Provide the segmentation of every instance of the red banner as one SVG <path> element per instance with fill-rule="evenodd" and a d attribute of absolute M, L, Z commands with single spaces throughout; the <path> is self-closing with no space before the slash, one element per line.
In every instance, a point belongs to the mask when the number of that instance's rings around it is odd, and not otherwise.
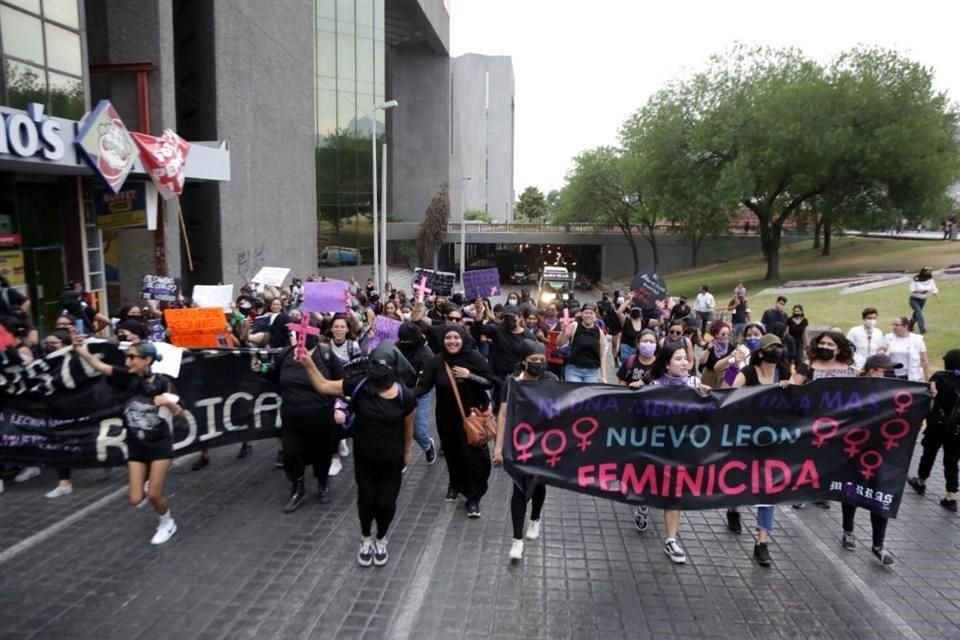
<path fill-rule="evenodd" d="M 165 200 L 173 199 L 182 193 L 184 184 L 184 167 L 190 148 L 190 144 L 168 128 L 159 138 L 145 134 L 132 132 L 131 134 L 140 149 L 142 161 L 158 191 Z"/>

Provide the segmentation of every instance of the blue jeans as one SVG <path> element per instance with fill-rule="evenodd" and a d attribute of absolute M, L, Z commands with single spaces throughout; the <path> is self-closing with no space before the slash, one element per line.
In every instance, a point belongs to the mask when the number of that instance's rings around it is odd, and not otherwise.
<path fill-rule="evenodd" d="M 428 393 L 418 398 L 414 424 L 414 439 L 424 452 L 431 447 L 431 443 L 429 428 L 429 420 L 431 405 L 431 394 Z"/>
<path fill-rule="evenodd" d="M 757 527 L 768 532 L 771 532 L 774 526 L 774 506 L 770 505 L 764 506 L 756 506 L 757 511 L 756 515 L 757 519 Z"/>
<path fill-rule="evenodd" d="M 621 343 L 619 350 L 619 356 L 621 363 L 625 363 L 630 357 L 637 353 L 637 347 L 630 345 Z"/>
<path fill-rule="evenodd" d="M 578 367 L 573 365 L 567 364 L 564 369 L 564 380 L 567 381 L 589 383 L 599 383 L 601 378 L 601 372 L 600 368 L 586 368 Z"/>
<path fill-rule="evenodd" d="M 921 334 L 926 334 L 926 329 L 925 320 L 923 312 L 926 300 L 911 296 L 909 300 L 913 313 L 913 319 L 918 332 Z"/>

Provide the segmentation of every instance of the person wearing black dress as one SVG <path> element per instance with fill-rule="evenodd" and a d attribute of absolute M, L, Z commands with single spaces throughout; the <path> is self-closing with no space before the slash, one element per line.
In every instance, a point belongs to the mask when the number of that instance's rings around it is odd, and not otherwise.
<path fill-rule="evenodd" d="M 465 410 L 486 408 L 490 402 L 487 390 L 494 385 L 495 379 L 489 364 L 480 354 L 473 350 L 473 342 L 464 328 L 456 325 L 447 325 L 444 332 L 441 351 L 426 363 L 416 392 L 418 397 L 427 394 L 436 386 L 436 424 L 447 466 L 449 480 L 446 501 L 454 502 L 459 494 L 466 496 L 467 517 L 480 518 L 480 500 L 486 492 L 491 468 L 490 455 L 487 446 L 476 447 L 468 444 L 463 427 L 462 417 L 450 380 L 451 373 L 455 381 Z"/>

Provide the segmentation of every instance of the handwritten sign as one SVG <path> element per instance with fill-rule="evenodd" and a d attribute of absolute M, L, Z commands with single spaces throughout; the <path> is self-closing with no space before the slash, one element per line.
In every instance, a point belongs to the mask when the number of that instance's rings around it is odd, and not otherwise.
<path fill-rule="evenodd" d="M 466 271 L 464 274 L 464 288 L 465 294 L 468 299 L 480 297 L 489 297 L 500 295 L 500 277 L 499 270 L 495 268 Z"/>
<path fill-rule="evenodd" d="M 225 312 L 230 312 L 233 299 L 233 284 L 226 285 L 196 285 L 193 290 L 193 302 L 199 307 L 207 308 L 210 307 L 218 307 Z"/>
<path fill-rule="evenodd" d="M 344 312 L 349 301 L 349 283 L 341 281 L 328 281 L 324 282 L 304 282 L 304 297 L 303 310 L 308 312 L 331 313 Z"/>
<path fill-rule="evenodd" d="M 223 309 L 218 308 L 191 308 L 187 309 L 169 309 L 163 312 L 170 336 L 170 343 L 176 346 L 187 348 L 222 348 L 234 346 L 233 336 L 227 330 Z"/>
<path fill-rule="evenodd" d="M 397 341 L 399 328 L 402 323 L 396 320 L 382 316 L 377 316 L 373 328 L 373 335 L 367 344 L 366 348 L 368 353 L 372 352 L 379 344 L 385 340 Z"/>
<path fill-rule="evenodd" d="M 647 310 L 655 309 L 657 303 L 667 297 L 667 285 L 663 278 L 655 273 L 649 273 L 641 272 L 636 275 L 631 282 L 631 293 L 636 304 L 641 308 Z"/>
<path fill-rule="evenodd" d="M 251 280 L 251 282 L 268 286 L 281 287 L 292 269 L 288 268 L 272 267 L 262 267 Z"/>
<path fill-rule="evenodd" d="M 419 282 L 426 276 L 428 286 L 436 295 L 445 296 L 451 295 L 456 277 L 455 273 L 438 271 L 424 268 L 416 268 L 413 280 Z"/>
<path fill-rule="evenodd" d="M 167 276 L 147 275 L 143 276 L 141 290 L 141 297 L 145 300 L 172 301 L 177 301 L 178 286 L 174 277 Z"/>

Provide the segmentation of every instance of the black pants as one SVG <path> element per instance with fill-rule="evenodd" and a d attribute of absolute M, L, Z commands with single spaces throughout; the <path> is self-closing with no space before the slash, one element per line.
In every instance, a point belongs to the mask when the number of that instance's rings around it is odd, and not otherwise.
<path fill-rule="evenodd" d="M 366 458 L 354 449 L 354 468 L 357 487 L 357 504 L 362 536 L 367 537 L 371 535 L 373 520 L 377 522 L 377 539 L 384 539 L 396 511 L 396 502 L 402 482 L 403 458 L 383 461 Z"/>
<path fill-rule="evenodd" d="M 532 503 L 531 520 L 540 520 L 542 510 L 545 500 L 545 485 L 541 484 L 537 484 L 532 492 L 532 496 L 527 496 L 521 489 L 514 485 L 511 500 L 511 513 L 514 539 L 523 539 L 523 528 L 526 512 L 526 504 L 528 499 L 532 497 Z"/>
<path fill-rule="evenodd" d="M 884 546 L 885 535 L 888 522 L 888 518 L 874 512 L 870 512 L 872 533 L 873 546 L 879 548 Z M 842 504 L 842 527 L 845 532 L 850 533 L 854 532 L 854 523 L 857 507 L 846 504 Z"/>
<path fill-rule="evenodd" d="M 930 475 L 939 449 L 943 447 L 943 462 L 946 491 L 950 493 L 958 492 L 958 462 L 960 462 L 960 441 L 938 429 L 933 430 L 928 426 L 922 441 L 923 452 L 918 466 L 918 476 L 925 481 Z"/>
<path fill-rule="evenodd" d="M 284 470 L 290 482 L 296 482 L 304 477 L 306 464 L 312 464 L 314 476 L 322 485 L 326 485 L 332 455 L 336 452 L 338 442 L 336 438 L 335 424 L 331 417 L 315 418 L 308 421 L 301 419 L 290 419 L 284 416 L 281 431 Z"/>

